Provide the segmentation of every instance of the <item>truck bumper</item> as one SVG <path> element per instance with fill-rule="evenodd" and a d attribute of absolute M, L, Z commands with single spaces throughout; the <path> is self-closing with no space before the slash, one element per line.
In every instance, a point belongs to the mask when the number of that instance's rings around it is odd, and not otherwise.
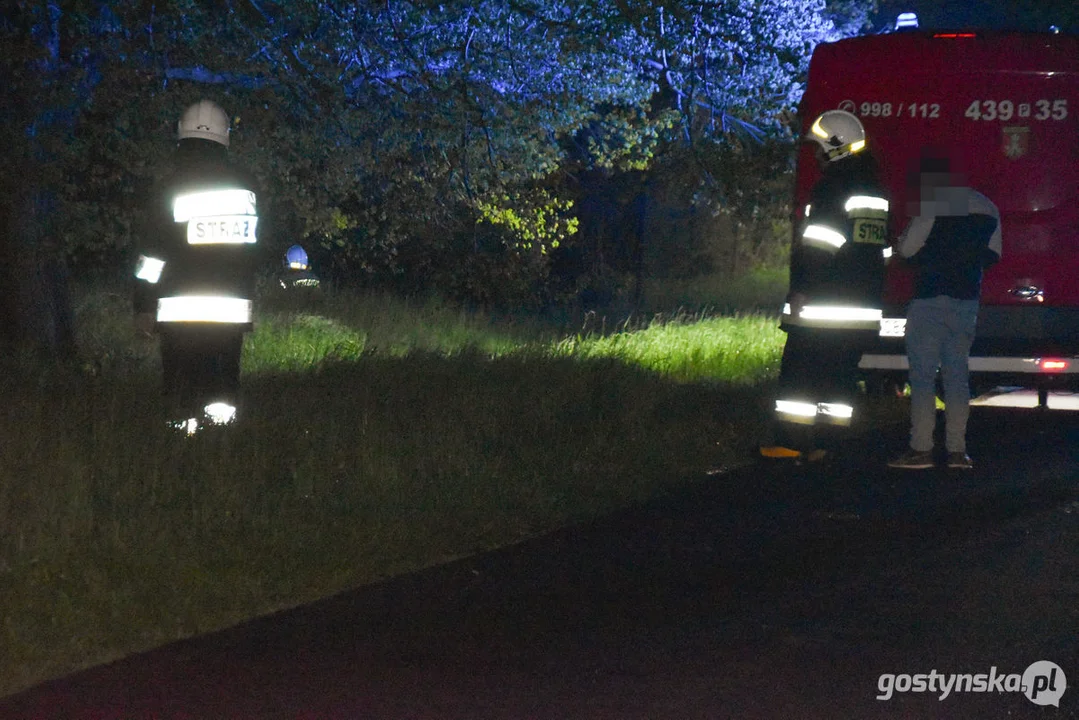
<path fill-rule="evenodd" d="M 1027 313 L 1013 318 L 995 308 L 983 308 L 975 340 L 970 352 L 969 367 L 973 381 L 982 388 L 1000 385 L 1079 389 L 1079 316 L 1073 312 L 1056 312 L 1051 316 L 1041 313 Z M 905 320 L 894 316 L 882 319 L 881 334 L 875 346 L 863 353 L 858 368 L 866 375 L 887 376 L 897 380 L 904 378 L 909 369 L 903 336 Z M 1046 333 L 1042 321 L 1048 317 L 1055 320 L 1059 314 L 1076 323 L 1067 333 L 1055 327 L 1056 332 Z M 1022 333 L 1017 330 L 1019 317 L 1024 317 L 1028 321 Z"/>

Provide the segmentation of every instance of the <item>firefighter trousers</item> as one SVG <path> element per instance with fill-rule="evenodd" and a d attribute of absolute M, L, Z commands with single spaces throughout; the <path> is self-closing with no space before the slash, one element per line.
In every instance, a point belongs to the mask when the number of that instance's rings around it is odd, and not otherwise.
<path fill-rule="evenodd" d="M 813 444 L 812 426 L 845 426 L 850 424 L 857 394 L 858 363 L 863 351 L 876 335 L 871 331 L 806 328 L 794 326 L 786 328 L 787 334 L 779 376 L 774 417 L 774 436 L 777 444 L 793 447 Z"/>
<path fill-rule="evenodd" d="M 213 324 L 165 323 L 160 325 L 163 383 L 167 409 L 170 417 L 181 418 L 200 417 L 205 407 L 212 403 L 222 402 L 235 407 L 238 401 L 240 362 L 243 340 L 243 328 L 236 326 Z"/>

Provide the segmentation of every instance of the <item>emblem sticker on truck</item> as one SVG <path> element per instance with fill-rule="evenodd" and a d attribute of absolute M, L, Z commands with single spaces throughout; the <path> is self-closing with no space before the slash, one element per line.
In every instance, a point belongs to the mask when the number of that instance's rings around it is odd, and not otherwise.
<path fill-rule="evenodd" d="M 1003 151 L 1006 157 L 1013 160 L 1023 157 L 1028 153 L 1030 142 L 1030 127 L 1019 126 L 1017 127 L 1003 127 L 1004 138 L 1003 143 Z"/>

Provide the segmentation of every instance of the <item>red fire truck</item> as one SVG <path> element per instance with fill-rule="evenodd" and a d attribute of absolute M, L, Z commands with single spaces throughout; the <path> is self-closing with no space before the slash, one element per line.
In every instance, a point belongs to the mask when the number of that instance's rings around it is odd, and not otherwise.
<path fill-rule="evenodd" d="M 912 30 L 849 39 L 819 46 L 812 57 L 802 113 L 807 126 L 821 112 L 836 107 L 856 114 L 866 127 L 870 151 L 876 155 L 891 196 L 893 242 L 908 222 L 917 191 L 907 183 L 924 148 L 946 149 L 973 186 L 994 201 L 1002 212 L 1003 260 L 985 272 L 977 334 L 970 361 L 973 385 L 983 387 L 1008 384 L 1039 388 L 1043 406 L 1047 388 L 1061 386 L 1079 389 L 1079 35 L 975 32 L 931 32 Z M 898 255 L 889 259 L 879 347 L 863 355 L 860 365 L 869 383 L 905 381 L 907 363 L 903 342 L 905 305 L 912 295 L 911 273 Z M 796 176 L 795 228 L 800 226 L 810 189 L 820 175 L 809 143 L 803 143 Z"/>

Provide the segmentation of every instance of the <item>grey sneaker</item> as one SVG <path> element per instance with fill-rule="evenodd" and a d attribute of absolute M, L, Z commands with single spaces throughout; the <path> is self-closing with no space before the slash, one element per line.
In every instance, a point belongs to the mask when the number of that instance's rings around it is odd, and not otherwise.
<path fill-rule="evenodd" d="M 964 452 L 952 452 L 948 454 L 947 465 L 948 468 L 959 469 L 973 469 L 973 464 L 971 458 Z"/>
<path fill-rule="evenodd" d="M 921 452 L 910 449 L 903 454 L 887 463 L 888 467 L 903 469 L 926 469 L 934 467 L 935 463 L 931 452 Z"/>

